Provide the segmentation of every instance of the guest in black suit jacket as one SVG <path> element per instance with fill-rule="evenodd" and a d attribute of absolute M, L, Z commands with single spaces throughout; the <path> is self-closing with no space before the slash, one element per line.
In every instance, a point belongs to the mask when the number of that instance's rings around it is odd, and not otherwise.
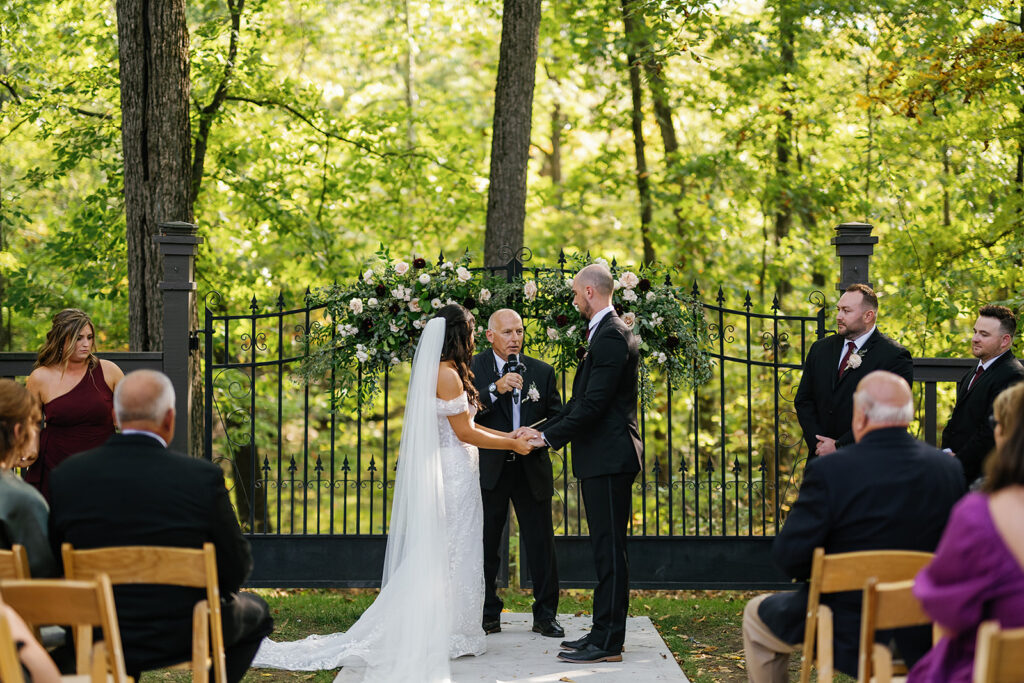
<path fill-rule="evenodd" d="M 911 436 L 906 429 L 914 414 L 910 385 L 902 378 L 887 371 L 874 371 L 861 380 L 855 393 L 852 426 L 856 443 L 826 457 L 808 462 L 797 500 L 772 547 L 773 559 L 788 575 L 803 583 L 794 591 L 760 596 L 750 601 L 744 610 L 743 629 L 748 676 L 753 683 L 787 681 L 788 657 L 803 641 L 810 573 L 814 548 L 822 546 L 826 553 L 890 549 L 934 552 L 953 506 L 966 490 L 961 470 L 953 458 Z M 834 610 L 834 661 L 838 670 L 856 677 L 860 616 L 860 593 L 824 595 L 822 601 Z M 930 648 L 930 628 L 896 631 L 897 644 L 910 665 Z"/>
<path fill-rule="evenodd" d="M 621 661 L 629 596 L 626 538 L 629 524 L 632 484 L 642 464 L 643 448 L 637 425 L 637 407 L 639 352 L 637 340 L 611 306 L 614 281 L 608 267 L 602 264 L 591 264 L 582 269 L 573 280 L 574 304 L 589 324 L 588 350 L 577 369 L 571 398 L 560 413 L 549 421 L 543 432 L 543 439 L 553 448 L 560 448 L 571 441 L 573 473 L 579 479 L 586 512 L 598 583 L 594 593 L 593 627 L 590 633 L 579 640 L 562 643 L 569 650 L 558 657 L 572 662 Z"/>
<path fill-rule="evenodd" d="M 878 308 L 877 295 L 865 284 L 854 284 L 847 288 L 837 303 L 837 333 L 814 343 L 808 352 L 794 402 L 804 437 L 809 449 L 808 459 L 827 454 L 854 442 L 851 430 L 854 391 L 860 379 L 875 370 L 887 370 L 902 376 L 911 385 L 913 381 L 913 363 L 910 353 L 903 347 L 879 331 L 875 326 Z"/>
<path fill-rule="evenodd" d="M 983 462 L 995 445 L 993 429 L 988 420 L 996 396 L 1008 387 L 1024 379 L 1024 366 L 1015 358 L 1011 349 L 1016 328 L 1016 318 L 1009 308 L 991 305 L 982 307 L 974 327 L 972 342 L 972 353 L 980 362 L 958 382 L 956 404 L 942 435 L 941 446 L 953 453 L 963 466 L 967 483 L 973 482 L 980 476 Z"/>
<path fill-rule="evenodd" d="M 223 612 L 227 677 L 232 683 L 242 678 L 263 639 L 272 631 L 273 623 L 266 603 L 256 595 L 237 592 L 252 569 L 251 553 L 231 507 L 221 468 L 205 460 L 190 458 L 166 448 L 174 432 L 174 390 L 167 376 L 155 371 L 141 370 L 128 374 L 114 390 L 114 411 L 122 431 L 102 446 L 71 457 L 52 473 L 51 539 L 57 559 L 61 543 L 68 542 L 81 549 L 128 545 L 156 545 L 199 548 L 207 541 L 215 544 Z M 202 589 L 160 586 L 116 586 L 115 599 L 128 673 L 137 681 L 141 672 L 191 658 L 192 606 L 206 595 Z"/>
<path fill-rule="evenodd" d="M 500 546 L 510 504 L 514 505 L 533 585 L 533 631 L 549 637 L 564 637 L 564 631 L 556 620 L 559 591 L 552 522 L 551 499 L 554 493 L 552 467 L 547 448 L 541 448 L 521 456 L 512 451 L 480 449 L 480 476 L 484 513 L 483 533 L 485 592 L 483 627 L 486 633 L 500 632 L 500 615 L 503 605 L 495 586 L 500 562 Z M 476 424 L 503 432 L 512 432 L 523 426 L 533 425 L 558 413 L 561 403 L 553 367 L 542 361 L 523 355 L 524 329 L 521 317 L 512 309 L 501 309 L 490 315 L 486 335 L 493 348 L 474 356 L 471 366 L 482 410 L 475 418 Z M 517 355 L 519 368 L 506 368 L 510 353 Z"/>

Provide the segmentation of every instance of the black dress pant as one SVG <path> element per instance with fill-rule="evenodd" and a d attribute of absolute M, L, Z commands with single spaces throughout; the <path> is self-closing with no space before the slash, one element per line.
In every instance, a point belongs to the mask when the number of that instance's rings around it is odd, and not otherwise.
<path fill-rule="evenodd" d="M 501 558 L 500 547 L 504 526 L 509 516 L 509 502 L 514 507 L 533 585 L 533 615 L 535 621 L 554 619 L 557 613 L 559 589 L 552 523 L 551 501 L 549 497 L 538 501 L 532 494 L 522 467 L 522 460 L 526 455 L 505 463 L 496 487 L 492 490 L 482 490 L 484 521 L 483 535 L 485 594 L 483 620 L 487 621 L 499 619 L 503 604 L 496 591 L 497 576 Z"/>
<path fill-rule="evenodd" d="M 631 506 L 631 492 L 636 473 L 626 473 L 585 478 L 580 482 L 589 530 L 598 584 L 594 590 L 593 613 L 593 626 L 588 640 L 601 649 L 620 653 L 624 640 L 629 601 L 628 562 L 626 543 Z"/>

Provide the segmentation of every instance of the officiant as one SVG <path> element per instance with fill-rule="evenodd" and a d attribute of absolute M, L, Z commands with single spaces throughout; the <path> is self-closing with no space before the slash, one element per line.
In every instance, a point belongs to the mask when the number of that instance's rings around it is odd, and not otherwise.
<path fill-rule="evenodd" d="M 485 633 L 499 633 L 503 603 L 497 593 L 496 582 L 501 556 L 500 547 L 511 504 L 515 511 L 533 585 L 533 631 L 549 637 L 564 637 L 564 631 L 556 620 L 559 592 L 552 523 L 551 499 L 554 493 L 552 468 L 548 450 L 544 448 L 523 456 L 514 452 L 480 449 L 480 477 L 484 514 L 483 538 L 485 594 L 482 622 Z M 538 424 L 559 412 L 561 405 L 553 366 L 522 353 L 525 331 L 521 316 L 512 309 L 499 309 L 490 316 L 486 336 L 492 348 L 476 355 L 471 366 L 482 407 L 475 420 L 478 425 L 505 432 Z"/>

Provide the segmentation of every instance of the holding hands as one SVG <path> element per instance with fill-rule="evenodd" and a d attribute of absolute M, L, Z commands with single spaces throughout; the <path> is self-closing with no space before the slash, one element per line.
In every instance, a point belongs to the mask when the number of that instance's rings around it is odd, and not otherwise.
<path fill-rule="evenodd" d="M 530 427 L 521 427 L 512 434 L 517 438 L 526 437 L 533 448 L 541 448 L 547 445 L 539 431 Z"/>

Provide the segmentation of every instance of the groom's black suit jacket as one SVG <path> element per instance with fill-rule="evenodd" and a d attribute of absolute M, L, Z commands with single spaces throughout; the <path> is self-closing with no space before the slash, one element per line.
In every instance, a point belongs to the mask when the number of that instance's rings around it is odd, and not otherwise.
<path fill-rule="evenodd" d="M 941 446 L 952 450 L 964 469 L 968 485 L 980 476 L 984 460 L 994 446 L 994 434 L 988 420 L 996 396 L 1011 385 L 1024 380 L 1024 368 L 1014 356 L 1011 350 L 1007 350 L 980 375 L 974 385 L 968 389 L 977 366 L 971 368 L 958 383 L 956 403 L 951 416 L 942 434 Z"/>
<path fill-rule="evenodd" d="M 562 406 L 556 382 L 554 369 L 542 361 L 520 354 L 520 362 L 526 367 L 522 373 L 524 385 L 520 398 L 520 426 L 528 426 L 557 414 Z M 512 431 L 512 396 L 511 391 L 499 396 L 493 404 L 487 387 L 498 380 L 501 368 L 497 368 L 493 351 L 489 349 L 473 357 L 471 368 L 474 375 L 474 384 L 480 396 L 481 411 L 475 418 L 476 424 L 500 431 Z M 536 450 L 520 459 L 532 496 L 538 500 L 549 500 L 553 494 L 553 473 L 547 448 Z M 481 487 L 485 490 L 493 490 L 497 485 L 504 468 L 508 452 L 489 449 L 480 449 L 480 473 Z M 529 400 L 528 393 L 532 386 L 536 386 L 540 399 L 536 401 Z"/>
<path fill-rule="evenodd" d="M 815 458 L 817 442 L 816 434 L 835 439 L 837 448 L 849 445 L 854 441 L 851 429 L 853 410 L 853 395 L 859 380 L 874 370 L 886 370 L 902 376 L 911 385 L 913 381 L 913 361 L 909 351 L 876 329 L 859 351 L 863 363 L 857 368 L 847 370 L 840 379 L 837 372 L 847 339 L 835 334 L 815 342 L 808 352 L 794 402 L 799 422 L 809 449 L 809 458 Z"/>
<path fill-rule="evenodd" d="M 218 575 L 222 598 L 228 599 L 237 592 L 253 567 L 248 541 L 243 537 L 231 505 L 221 469 L 209 461 L 187 457 L 162 446 L 155 438 L 142 434 L 116 434 L 102 446 L 71 457 L 54 470 L 51 481 L 50 541 L 59 559 L 61 543 L 68 542 L 81 549 L 129 545 L 150 545 L 200 548 L 205 541 L 215 544 Z M 206 596 L 202 589 L 161 586 L 116 586 L 115 600 L 128 669 L 149 668 L 160 663 L 172 663 L 191 650 L 193 604 Z M 225 605 L 225 636 L 231 628 L 232 612 Z"/>
<path fill-rule="evenodd" d="M 571 440 L 573 474 L 580 479 L 604 475 L 637 473 L 640 469 L 643 456 L 643 447 L 638 428 L 637 413 L 639 353 L 638 342 L 624 322 L 613 311 L 604 316 L 591 334 L 588 350 L 577 369 L 573 384 L 572 397 L 559 414 L 550 420 L 542 431 L 550 446 L 558 449 Z"/>

